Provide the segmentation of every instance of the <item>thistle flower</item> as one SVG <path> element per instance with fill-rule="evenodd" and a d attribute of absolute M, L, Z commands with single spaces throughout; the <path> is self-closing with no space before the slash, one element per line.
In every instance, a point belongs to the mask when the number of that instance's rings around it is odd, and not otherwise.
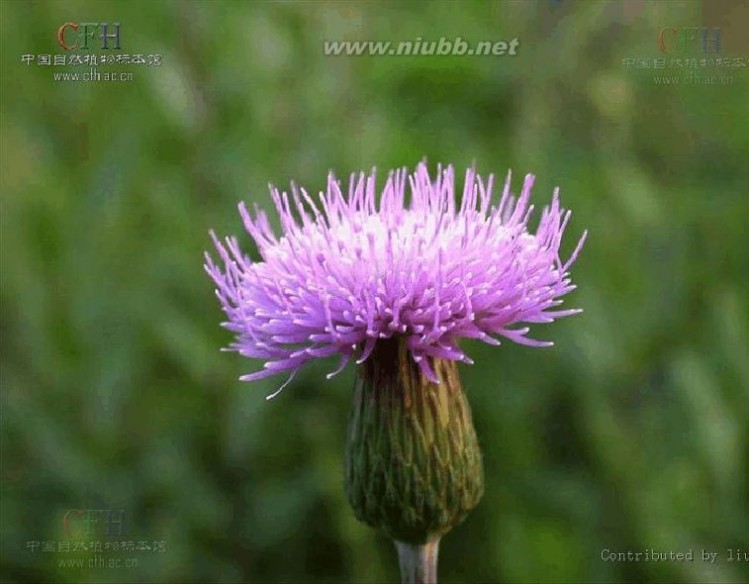
<path fill-rule="evenodd" d="M 265 369 L 241 377 L 249 381 L 286 371 L 293 374 L 309 360 L 340 354 L 339 372 L 353 356 L 358 364 L 345 456 L 345 491 L 357 517 L 393 538 L 399 555 L 403 583 L 435 582 L 438 546 L 441 536 L 461 522 L 478 503 L 484 491 L 483 464 L 469 406 L 458 376 L 457 362 L 472 362 L 459 346 L 461 338 L 473 338 L 497 345 L 500 337 L 531 346 L 547 346 L 553 343 L 529 339 L 527 324 L 548 322 L 580 311 L 555 309 L 573 288 L 567 272 L 583 245 L 585 233 L 565 263 L 559 257 L 559 246 L 571 212 L 561 209 L 557 190 L 533 234 L 527 226 L 533 210 L 529 203 L 534 177 L 527 174 L 519 197 L 511 196 L 509 172 L 499 204 L 492 205 L 493 176 L 485 182 L 470 168 L 466 173 L 462 199 L 456 203 L 453 167 L 439 168 L 434 182 L 422 163 L 410 177 L 404 169 L 390 173 L 378 203 L 374 174 L 351 176 L 346 196 L 332 174 L 317 204 L 304 189 L 293 187 L 291 196 L 270 187 L 284 235 L 276 237 L 266 214 L 256 208 L 254 219 L 243 204 L 238 207 L 246 229 L 254 239 L 263 261 L 254 263 L 241 252 L 236 238 L 226 238 L 223 243 L 211 234 L 223 263 L 223 270 L 206 254 L 206 267 L 237 340 L 230 348 L 244 356 L 265 359 Z"/>
<path fill-rule="evenodd" d="M 359 365 L 370 357 L 378 341 L 395 337 L 404 338 L 409 354 L 429 381 L 439 382 L 432 363 L 435 358 L 473 363 L 458 345 L 461 338 L 474 338 L 498 346 L 498 336 L 529 346 L 548 346 L 554 343 L 529 339 L 527 323 L 545 323 L 580 312 L 574 309 L 552 310 L 562 302 L 560 298 L 574 289 L 567 272 L 582 247 L 585 233 L 567 262 L 560 261 L 559 246 L 571 212 L 562 210 L 556 189 L 550 206 L 544 208 L 536 233 L 529 232 L 528 223 L 534 207 L 529 205 L 534 176 L 527 174 L 519 198 L 510 195 L 510 172 L 498 205 L 492 205 L 493 175 L 485 183 L 473 169 L 467 169 L 461 203 L 456 203 L 453 167 L 438 168 L 436 180 L 432 181 L 423 162 L 410 177 L 404 169 L 390 172 L 378 205 L 374 173 L 351 175 L 347 196 L 331 172 L 326 189 L 316 204 L 305 190 L 292 185 L 292 195 L 270 188 L 284 235 L 276 237 L 266 214 L 257 208 L 254 219 L 242 202 L 238 207 L 246 229 L 253 238 L 263 261 L 254 263 L 240 251 L 237 239 L 231 236 L 222 243 L 211 233 L 223 265 L 223 270 L 206 254 L 205 268 L 216 284 L 218 297 L 229 320 L 224 325 L 238 336 L 230 348 L 244 356 L 266 360 L 264 369 L 241 377 L 245 382 L 284 372 L 294 373 L 308 361 L 334 355 L 341 356 L 337 374 L 353 356 Z M 407 182 L 410 187 L 410 204 L 406 204 Z"/>

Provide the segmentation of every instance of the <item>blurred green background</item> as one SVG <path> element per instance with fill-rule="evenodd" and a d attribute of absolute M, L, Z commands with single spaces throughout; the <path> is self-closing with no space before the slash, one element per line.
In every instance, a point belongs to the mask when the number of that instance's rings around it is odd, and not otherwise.
<path fill-rule="evenodd" d="M 477 510 L 442 541 L 439 570 L 442 582 L 749 582 L 749 563 L 727 562 L 727 547 L 749 552 L 749 266 L 748 69 L 701 69 L 699 75 L 734 75 L 730 86 L 658 85 L 652 69 L 627 69 L 623 60 L 661 57 L 656 38 L 663 27 L 721 26 L 723 56 L 749 57 L 737 39 L 747 37 L 749 18 L 737 9 L 715 25 L 700 2 L 347 3 L 3 2 L 2 7 L 2 554 L 2 577 L 6 582 L 395 582 L 399 572 L 392 542 L 355 520 L 343 496 L 342 457 L 354 369 L 326 382 L 335 360 L 308 366 L 278 399 L 265 401 L 283 377 L 245 385 L 236 378 L 262 365 L 219 350 L 231 340 L 201 261 L 211 227 L 251 248 L 235 207 L 240 199 L 269 208 L 268 181 L 287 189 L 290 179 L 318 191 L 331 167 L 342 177 L 354 170 L 452 162 L 461 176 L 474 159 L 481 173 L 536 173 L 535 203 L 545 204 L 557 184 L 572 215 L 564 250 L 587 228 L 590 238 L 572 273 L 578 287 L 567 304 L 584 308 L 582 315 L 535 329 L 535 337 L 556 340 L 555 348 L 468 346 L 477 364 L 462 369 L 485 459 L 487 491 Z M 64 22 L 120 22 L 122 53 L 163 54 L 163 65 L 99 67 L 133 72 L 133 81 L 114 84 L 54 81 L 53 72 L 87 69 L 23 64 L 22 54 L 62 54 L 55 33 Z M 517 56 L 324 57 L 323 40 L 435 40 L 443 36 L 472 42 L 520 39 Z M 611 562 L 601 559 L 601 550 L 694 552 L 692 562 Z M 146 541 L 160 550 L 60 551 L 65 540 L 109 541 Z M 138 567 L 69 566 L 63 561 L 136 558 Z M 88 534 L 85 510 L 123 510 L 121 529 L 100 515 Z M 702 549 L 719 552 L 715 563 L 701 561 Z"/>

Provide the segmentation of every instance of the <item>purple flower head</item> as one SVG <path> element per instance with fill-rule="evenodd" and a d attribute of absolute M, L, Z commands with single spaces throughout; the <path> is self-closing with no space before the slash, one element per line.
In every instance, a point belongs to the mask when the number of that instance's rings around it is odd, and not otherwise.
<path fill-rule="evenodd" d="M 305 190 L 292 185 L 292 196 L 270 187 L 283 234 L 276 236 L 265 213 L 256 207 L 254 219 L 242 202 L 238 207 L 245 227 L 255 242 L 263 261 L 253 263 L 240 249 L 236 237 L 227 237 L 223 243 L 211 234 L 223 264 L 223 269 L 206 254 L 205 268 L 216 284 L 216 293 L 229 320 L 224 325 L 238 337 L 228 349 L 265 361 L 264 369 L 240 378 L 249 381 L 284 372 L 294 373 L 309 360 L 340 354 L 338 373 L 353 356 L 360 364 L 370 356 L 378 340 L 402 335 L 414 360 L 428 379 L 438 382 L 431 361 L 435 358 L 472 362 L 458 346 L 460 338 L 473 338 L 498 345 L 497 335 L 529 346 L 548 346 L 554 343 L 529 339 L 523 323 L 544 323 L 580 312 L 576 309 L 553 310 L 574 287 L 567 272 L 583 245 L 585 233 L 566 263 L 559 258 L 559 246 L 571 213 L 561 208 L 556 188 L 550 205 L 544 208 L 535 234 L 527 226 L 534 207 L 528 205 L 535 176 L 527 174 L 519 198 L 510 195 L 510 172 L 498 205 L 492 205 L 493 175 L 485 183 L 473 169 L 467 169 L 462 199 L 456 202 L 453 167 L 439 168 L 434 182 L 422 162 L 410 177 L 405 169 L 391 171 L 377 204 L 375 173 L 351 175 L 347 195 L 331 172 L 325 191 L 316 203 Z"/>

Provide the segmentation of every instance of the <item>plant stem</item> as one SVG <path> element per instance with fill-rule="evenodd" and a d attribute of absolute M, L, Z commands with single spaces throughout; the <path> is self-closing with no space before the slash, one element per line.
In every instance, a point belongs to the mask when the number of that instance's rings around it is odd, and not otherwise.
<path fill-rule="evenodd" d="M 437 569 L 439 537 L 424 544 L 411 544 L 395 540 L 395 545 L 398 552 L 402 584 L 437 584 Z"/>

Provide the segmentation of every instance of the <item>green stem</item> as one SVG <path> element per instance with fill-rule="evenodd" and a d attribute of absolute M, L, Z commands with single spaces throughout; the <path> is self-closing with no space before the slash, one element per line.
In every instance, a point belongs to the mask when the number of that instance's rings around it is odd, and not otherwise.
<path fill-rule="evenodd" d="M 439 537 L 423 544 L 412 544 L 395 540 L 395 545 L 398 552 L 402 584 L 437 584 L 437 563 L 438 559 Z"/>

